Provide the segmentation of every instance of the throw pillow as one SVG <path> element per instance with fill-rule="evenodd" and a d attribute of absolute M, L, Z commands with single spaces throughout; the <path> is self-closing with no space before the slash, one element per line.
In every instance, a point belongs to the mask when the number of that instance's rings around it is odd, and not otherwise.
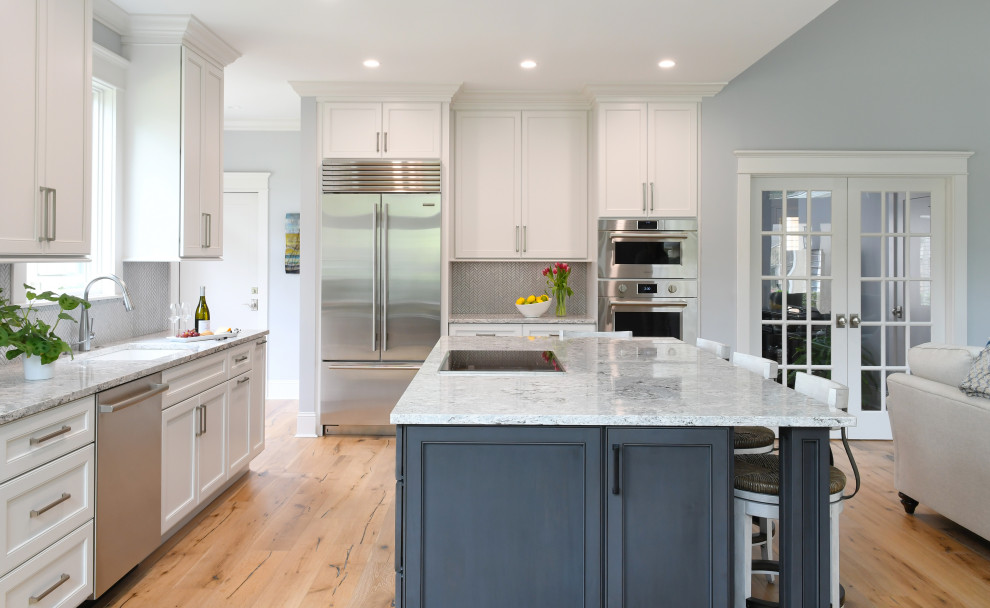
<path fill-rule="evenodd" d="M 971 397 L 979 397 L 990 398 L 990 344 L 989 342 L 974 362 L 966 378 L 960 386 L 961 390 Z"/>

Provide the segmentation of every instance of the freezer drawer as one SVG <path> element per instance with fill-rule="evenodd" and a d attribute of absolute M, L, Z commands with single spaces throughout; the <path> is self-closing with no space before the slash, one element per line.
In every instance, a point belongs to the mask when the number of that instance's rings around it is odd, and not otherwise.
<path fill-rule="evenodd" d="M 320 417 L 322 425 L 331 427 L 328 434 L 353 434 L 390 435 L 395 433 L 394 426 L 389 424 L 389 414 L 419 368 L 419 363 L 388 365 L 363 365 L 323 362 L 321 374 L 321 394 Z"/>

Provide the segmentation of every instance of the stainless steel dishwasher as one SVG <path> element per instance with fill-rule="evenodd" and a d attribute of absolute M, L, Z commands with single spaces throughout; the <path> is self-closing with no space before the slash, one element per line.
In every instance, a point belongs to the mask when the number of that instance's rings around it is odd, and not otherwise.
<path fill-rule="evenodd" d="M 98 415 L 96 430 L 96 512 L 95 521 L 94 598 L 98 597 L 159 546 L 161 539 L 161 448 L 162 394 L 169 386 L 162 383 L 162 374 L 158 373 L 100 392 L 97 397 Z"/>

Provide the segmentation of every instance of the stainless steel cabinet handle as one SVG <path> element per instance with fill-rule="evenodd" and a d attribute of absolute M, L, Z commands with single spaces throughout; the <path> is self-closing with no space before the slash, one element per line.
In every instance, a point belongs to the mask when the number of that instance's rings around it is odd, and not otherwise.
<path fill-rule="evenodd" d="M 644 182 L 642 183 L 643 189 L 643 212 L 646 213 L 647 209 L 647 184 L 648 183 Z"/>
<path fill-rule="evenodd" d="M 238 380 L 237 380 L 236 384 L 241 384 L 250 380 L 250 376 L 245 376 L 245 377 Z"/>
<path fill-rule="evenodd" d="M 387 153 L 388 151 L 388 133 L 384 131 L 384 152 Z"/>
<path fill-rule="evenodd" d="M 836 314 L 836 328 L 846 328 L 846 319 L 845 314 Z"/>
<path fill-rule="evenodd" d="M 70 499 L 72 494 L 63 492 L 59 498 L 47 505 L 39 509 L 30 511 L 30 517 L 34 518 L 39 516 L 58 505 Z"/>
<path fill-rule="evenodd" d="M 59 581 L 37 596 L 29 596 L 29 604 L 35 604 L 41 601 L 60 586 L 70 579 L 70 574 L 63 573 L 60 577 Z"/>
<path fill-rule="evenodd" d="M 526 252 L 527 250 L 527 226 L 522 226 L 522 252 Z"/>
<path fill-rule="evenodd" d="M 389 281 L 388 274 L 389 265 L 388 248 L 388 229 L 389 207 L 386 201 L 383 204 L 382 223 L 383 221 L 382 233 L 387 236 L 383 239 L 382 246 L 382 261 L 381 265 L 382 271 L 382 318 L 381 322 L 382 344 L 382 353 L 387 352 L 388 324 L 388 285 Z"/>
<path fill-rule="evenodd" d="M 616 495 L 620 494 L 620 484 L 621 466 L 620 462 L 621 452 L 621 448 L 620 444 L 612 444 L 613 460 L 613 464 L 614 468 L 613 473 L 613 479 L 612 494 Z"/>
<path fill-rule="evenodd" d="M 207 214 L 207 248 L 212 247 L 212 214 Z"/>
<path fill-rule="evenodd" d="M 49 221 L 49 199 L 50 189 L 40 185 L 39 190 L 41 196 L 42 214 L 42 220 L 39 232 L 38 241 L 42 242 L 51 240 L 48 235 Z"/>
<path fill-rule="evenodd" d="M 650 181 L 649 188 L 649 208 L 651 214 L 654 210 L 654 183 Z"/>
<path fill-rule="evenodd" d="M 473 335 L 477 336 L 475 337 L 496 337 L 496 333 L 477 333 Z"/>
<path fill-rule="evenodd" d="M 207 431 L 207 406 L 203 404 L 202 409 L 202 434 L 206 435 Z"/>
<path fill-rule="evenodd" d="M 195 409 L 196 415 L 196 425 L 195 436 L 198 437 L 202 435 L 202 406 L 196 406 Z"/>
<path fill-rule="evenodd" d="M 517 224 L 515 227 L 515 252 L 519 252 L 520 250 L 520 228 Z"/>
<path fill-rule="evenodd" d="M 376 132 L 376 152 L 380 152 L 381 133 L 380 132 Z"/>
<path fill-rule="evenodd" d="M 234 363 L 239 363 L 244 361 L 248 359 L 248 355 L 241 355 L 243 356 L 235 357 L 234 359 Z"/>
<path fill-rule="evenodd" d="M 858 313 L 850 314 L 849 322 L 850 328 L 859 328 L 861 323 L 860 317 Z"/>
<path fill-rule="evenodd" d="M 46 441 L 54 438 L 69 432 L 72 430 L 70 426 L 64 425 L 58 430 L 38 438 L 32 437 L 29 441 L 29 445 L 37 445 Z"/>
<path fill-rule="evenodd" d="M 256 342 L 256 345 L 262 345 L 267 343 L 267 339 L 261 339 Z"/>
<path fill-rule="evenodd" d="M 201 213 L 201 248 L 207 248 L 207 230 L 207 218 L 208 214 L 204 213 Z"/>
<path fill-rule="evenodd" d="M 99 407 L 99 413 L 113 413 L 124 409 L 147 399 L 153 396 L 167 391 L 170 387 L 166 382 L 162 384 L 151 384 L 148 391 L 139 395 L 110 404 L 101 404 Z"/>

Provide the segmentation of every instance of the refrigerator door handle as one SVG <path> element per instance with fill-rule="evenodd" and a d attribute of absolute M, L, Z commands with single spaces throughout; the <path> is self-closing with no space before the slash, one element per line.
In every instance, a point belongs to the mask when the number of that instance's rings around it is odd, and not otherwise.
<path fill-rule="evenodd" d="M 375 203 L 374 210 L 372 214 L 373 254 L 372 301 L 372 351 L 378 351 L 378 293 L 379 271 L 379 259 L 378 252 L 379 248 L 378 233 L 378 203 Z"/>
<path fill-rule="evenodd" d="M 382 341 L 382 346 L 381 350 L 383 355 L 387 351 L 388 325 L 388 318 L 387 314 L 388 306 L 388 246 L 389 238 L 388 229 L 389 207 L 387 202 L 383 202 L 382 223 L 383 221 L 382 232 L 383 236 L 382 245 L 382 259 L 381 263 L 382 283 L 381 327 Z"/>

